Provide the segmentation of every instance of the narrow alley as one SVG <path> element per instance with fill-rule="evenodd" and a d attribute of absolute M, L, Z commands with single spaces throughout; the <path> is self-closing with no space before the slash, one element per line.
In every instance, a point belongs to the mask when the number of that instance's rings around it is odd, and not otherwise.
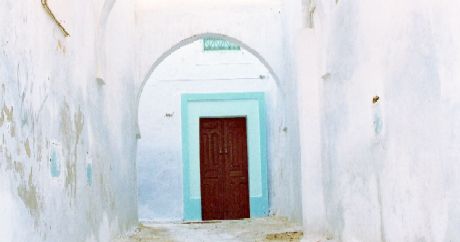
<path fill-rule="evenodd" d="M 303 242 L 460 242 L 460 0 L 143 0 L 0 0 L 0 242 L 252 242 L 256 241 Z"/>

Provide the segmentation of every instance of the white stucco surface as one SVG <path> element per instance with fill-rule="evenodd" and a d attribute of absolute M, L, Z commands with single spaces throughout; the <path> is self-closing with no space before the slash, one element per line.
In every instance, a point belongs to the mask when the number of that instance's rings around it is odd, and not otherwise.
<path fill-rule="evenodd" d="M 303 195 L 304 223 L 306 230 L 327 233 L 342 241 L 460 241 L 459 222 L 459 192 L 460 186 L 458 160 L 459 155 L 458 122 L 459 115 L 458 76 L 460 52 L 459 43 L 460 32 L 458 12 L 460 4 L 449 1 L 337 1 L 322 1 L 317 3 L 315 29 L 301 33 L 298 42 L 298 58 L 300 125 L 302 131 Z M 377 94 L 380 98 L 376 104 L 371 101 Z"/>
<path fill-rule="evenodd" d="M 39 1 L 6 1 L 0 3 L 0 241 L 66 241 L 73 242 L 108 241 L 113 237 L 130 229 L 137 223 L 135 169 L 134 162 L 135 150 L 134 79 L 136 71 L 132 46 L 134 33 L 134 7 L 131 1 L 85 1 L 79 2 L 49 1 L 49 6 L 71 35 L 66 38 L 44 9 Z M 53 173 L 50 158 L 53 148 L 56 155 L 52 160 L 60 169 Z M 96 82 L 97 72 L 104 76 L 106 85 L 100 85 Z M 91 163 L 92 175 L 86 171 Z"/>

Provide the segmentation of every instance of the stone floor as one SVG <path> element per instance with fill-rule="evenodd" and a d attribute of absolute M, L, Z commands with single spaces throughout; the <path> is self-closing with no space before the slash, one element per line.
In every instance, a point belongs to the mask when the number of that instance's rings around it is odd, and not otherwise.
<path fill-rule="evenodd" d="M 207 241 L 214 242 L 241 241 L 300 241 L 303 236 L 302 228 L 298 225 L 287 221 L 287 219 L 278 217 L 267 217 L 269 218 L 248 219 L 233 221 L 213 221 L 198 223 L 144 223 L 139 226 L 133 234 L 119 239 L 113 242 L 148 242 L 152 241 L 173 242 L 179 242 L 183 241 L 190 242 L 203 242 Z"/>

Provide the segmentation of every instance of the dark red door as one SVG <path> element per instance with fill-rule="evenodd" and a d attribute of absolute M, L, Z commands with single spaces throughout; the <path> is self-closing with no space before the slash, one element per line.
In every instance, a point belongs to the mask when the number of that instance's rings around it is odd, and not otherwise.
<path fill-rule="evenodd" d="M 248 168 L 247 139 L 246 118 L 200 118 L 200 160 L 201 194 L 202 216 L 202 220 L 224 220 L 246 218 L 250 217 L 249 205 Z"/>

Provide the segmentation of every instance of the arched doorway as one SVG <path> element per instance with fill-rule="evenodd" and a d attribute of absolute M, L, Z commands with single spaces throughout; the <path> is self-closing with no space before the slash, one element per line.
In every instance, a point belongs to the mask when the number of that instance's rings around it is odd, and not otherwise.
<path fill-rule="evenodd" d="M 139 102 L 138 116 L 140 135 L 137 158 L 139 198 L 138 196 L 139 220 L 169 221 L 194 220 L 203 220 L 203 181 L 205 177 L 199 172 L 204 170 L 200 148 L 202 119 L 207 118 L 220 119 L 219 123 L 228 118 L 244 118 L 247 150 L 247 185 L 250 217 L 266 216 L 269 212 L 269 176 L 268 172 L 271 156 L 268 150 L 278 142 L 274 131 L 283 118 L 283 113 L 276 112 L 280 91 L 279 84 L 276 76 L 266 62 L 252 50 L 236 40 L 221 35 L 207 34 L 194 36 L 183 41 L 166 53 L 157 61 L 143 84 Z"/>

